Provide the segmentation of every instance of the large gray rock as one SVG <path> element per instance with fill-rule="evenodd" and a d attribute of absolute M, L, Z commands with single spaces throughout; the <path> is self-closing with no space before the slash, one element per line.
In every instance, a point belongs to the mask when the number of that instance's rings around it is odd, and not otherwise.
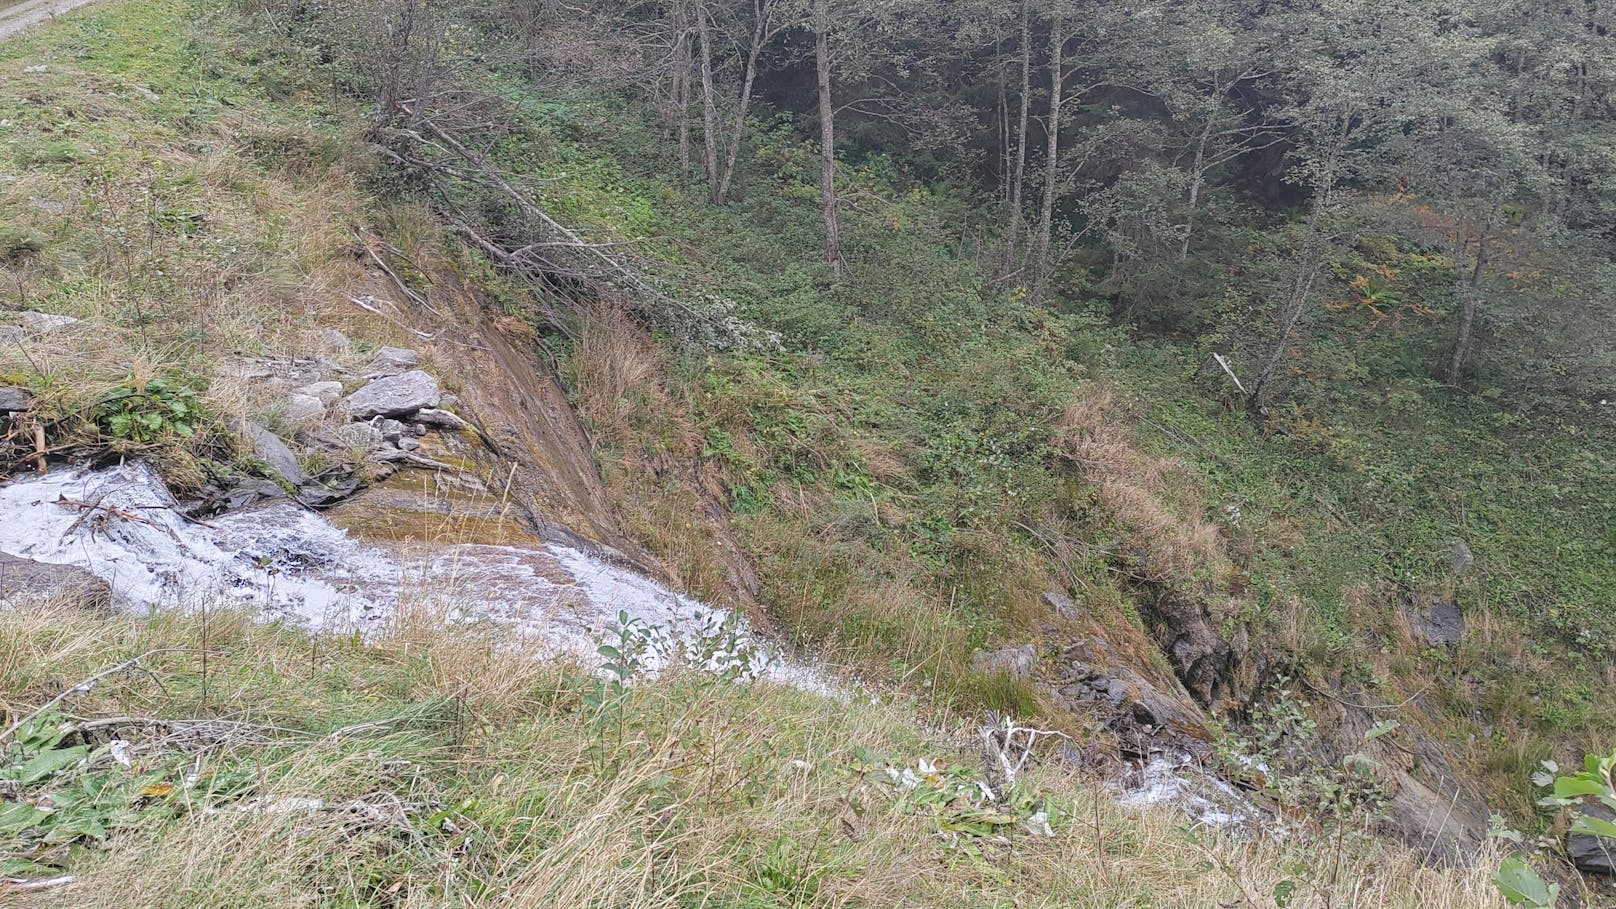
<path fill-rule="evenodd" d="M 420 355 L 414 350 L 383 346 L 376 350 L 372 357 L 367 374 L 373 376 L 390 376 L 414 369 L 420 365 Z"/>
<path fill-rule="evenodd" d="M 302 485 L 307 479 L 294 452 L 275 434 L 259 424 L 249 422 L 243 425 L 243 433 L 252 446 L 255 454 L 266 465 L 270 472 L 294 487 Z"/>
<path fill-rule="evenodd" d="M 1567 855 L 1578 869 L 1586 874 L 1616 875 L 1616 839 L 1601 837 L 1589 834 L 1569 834 L 1566 841 Z M 1616 813 L 1600 804 L 1595 803 L 1581 808 L 1580 812 L 1594 818 L 1616 823 Z"/>
<path fill-rule="evenodd" d="M 426 408 L 436 408 L 441 401 L 441 390 L 436 379 L 421 370 L 412 370 L 396 376 L 378 378 L 347 397 L 346 402 L 353 418 L 357 420 L 367 420 L 378 416 L 398 418 L 408 416 Z"/>
<path fill-rule="evenodd" d="M 337 403 L 342 397 L 343 387 L 341 382 L 333 381 L 321 381 L 308 384 L 295 389 L 295 393 L 315 398 L 327 406 Z"/>
<path fill-rule="evenodd" d="M 1050 590 L 1040 595 L 1040 600 L 1045 607 L 1054 612 L 1064 619 L 1075 622 L 1079 617 L 1079 608 L 1073 599 L 1063 592 Z"/>
<path fill-rule="evenodd" d="M 324 416 L 327 407 L 326 403 L 316 397 L 298 393 L 292 393 L 287 397 L 284 410 L 286 421 L 294 427 L 300 427 Z"/>
<path fill-rule="evenodd" d="M 25 602 L 54 602 L 97 610 L 110 608 L 112 601 L 111 587 L 108 583 L 85 569 L 74 566 L 43 563 L 0 552 L 0 604 L 15 605 Z"/>
<path fill-rule="evenodd" d="M 981 650 L 974 652 L 971 659 L 972 668 L 978 672 L 987 673 L 1004 673 L 1017 678 L 1026 678 L 1032 675 L 1037 665 L 1037 651 L 1031 644 L 1026 646 L 989 651 Z"/>

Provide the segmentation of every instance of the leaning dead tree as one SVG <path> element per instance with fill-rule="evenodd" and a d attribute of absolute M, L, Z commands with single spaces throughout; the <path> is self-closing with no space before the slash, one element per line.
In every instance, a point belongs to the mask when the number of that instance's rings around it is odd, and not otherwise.
<path fill-rule="evenodd" d="M 690 341 L 718 349 L 772 344 L 772 337 L 734 317 L 734 304 L 708 293 L 693 292 L 661 276 L 660 264 L 636 251 L 643 240 L 596 240 L 548 213 L 537 192 L 500 168 L 477 144 L 490 145 L 507 131 L 513 112 L 497 97 L 449 89 L 430 97 L 398 100 L 390 110 L 380 112 L 369 135 L 382 158 L 431 199 L 437 217 L 500 270 L 525 282 L 551 323 L 566 331 L 565 313 L 559 309 L 609 300 L 650 324 Z"/>

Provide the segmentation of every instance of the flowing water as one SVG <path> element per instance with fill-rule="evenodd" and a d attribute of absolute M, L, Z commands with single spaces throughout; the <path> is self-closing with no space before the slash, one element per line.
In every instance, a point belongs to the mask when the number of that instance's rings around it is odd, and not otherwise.
<path fill-rule="evenodd" d="M 415 510 L 401 505 L 398 488 L 342 506 L 333 520 L 282 500 L 200 521 L 185 518 L 164 482 L 142 464 L 97 470 L 69 469 L 19 478 L 0 487 L 0 551 L 39 561 L 84 567 L 111 583 L 118 605 L 131 610 L 228 604 L 256 608 L 264 618 L 321 630 L 367 634 L 402 609 L 422 608 L 453 622 L 496 622 L 537 653 L 564 655 L 597 665 L 600 643 L 619 644 L 618 629 L 627 615 L 646 672 L 677 662 L 751 678 L 765 678 L 845 700 L 845 690 L 808 667 L 785 660 L 750 634 L 741 618 L 673 591 L 657 581 L 574 547 L 479 525 L 481 538 L 500 542 L 455 542 L 455 533 L 432 542 L 401 531 L 399 526 L 445 505 L 424 493 Z M 1182 759 L 1163 756 L 1112 781 L 1120 802 L 1137 807 L 1171 804 L 1209 827 L 1242 826 L 1255 815 L 1250 804 L 1225 784 Z"/>
<path fill-rule="evenodd" d="M 315 629 L 365 633 L 403 608 L 427 608 L 456 621 L 487 621 L 505 626 L 536 652 L 570 654 L 590 662 L 601 642 L 619 643 L 617 628 L 626 617 L 645 668 L 653 672 L 673 659 L 747 678 L 763 677 L 830 694 L 836 688 L 806 667 L 787 662 L 750 634 L 741 618 L 673 591 L 658 582 L 576 548 L 531 537 L 520 543 L 447 542 L 428 544 L 403 540 L 365 539 L 289 502 L 273 502 L 202 521 L 187 520 L 163 482 L 145 465 L 131 464 L 102 470 L 70 469 L 18 479 L 0 488 L 0 551 L 43 562 L 83 566 L 109 582 L 123 608 L 195 607 L 223 603 L 253 606 L 265 617 Z"/>

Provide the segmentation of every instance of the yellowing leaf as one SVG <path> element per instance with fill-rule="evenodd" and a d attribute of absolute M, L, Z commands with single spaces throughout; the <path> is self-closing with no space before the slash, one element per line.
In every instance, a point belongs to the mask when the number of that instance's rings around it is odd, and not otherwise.
<path fill-rule="evenodd" d="M 175 791 L 175 786 L 169 782 L 159 782 L 147 786 L 142 789 L 140 793 L 143 797 L 147 797 L 158 798 L 170 796 Z"/>

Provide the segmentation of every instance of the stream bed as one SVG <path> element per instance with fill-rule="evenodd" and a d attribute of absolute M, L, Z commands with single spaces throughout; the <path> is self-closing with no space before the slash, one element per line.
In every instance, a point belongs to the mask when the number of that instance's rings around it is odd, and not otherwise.
<path fill-rule="evenodd" d="M 836 687 L 808 668 L 787 661 L 749 633 L 742 618 L 668 589 L 665 585 L 574 547 L 533 538 L 518 543 L 422 542 L 361 539 L 318 514 L 281 499 L 204 520 L 187 519 L 163 481 L 143 464 L 101 469 L 66 469 L 22 477 L 0 487 L 0 551 L 36 561 L 84 567 L 110 583 L 118 607 L 135 610 L 249 605 L 265 617 L 316 630 L 366 633 L 404 609 L 424 609 L 449 621 L 499 623 L 537 653 L 569 654 L 589 663 L 602 642 L 618 643 L 616 630 L 625 613 L 642 647 L 641 661 L 652 672 L 673 660 L 830 693 Z"/>

